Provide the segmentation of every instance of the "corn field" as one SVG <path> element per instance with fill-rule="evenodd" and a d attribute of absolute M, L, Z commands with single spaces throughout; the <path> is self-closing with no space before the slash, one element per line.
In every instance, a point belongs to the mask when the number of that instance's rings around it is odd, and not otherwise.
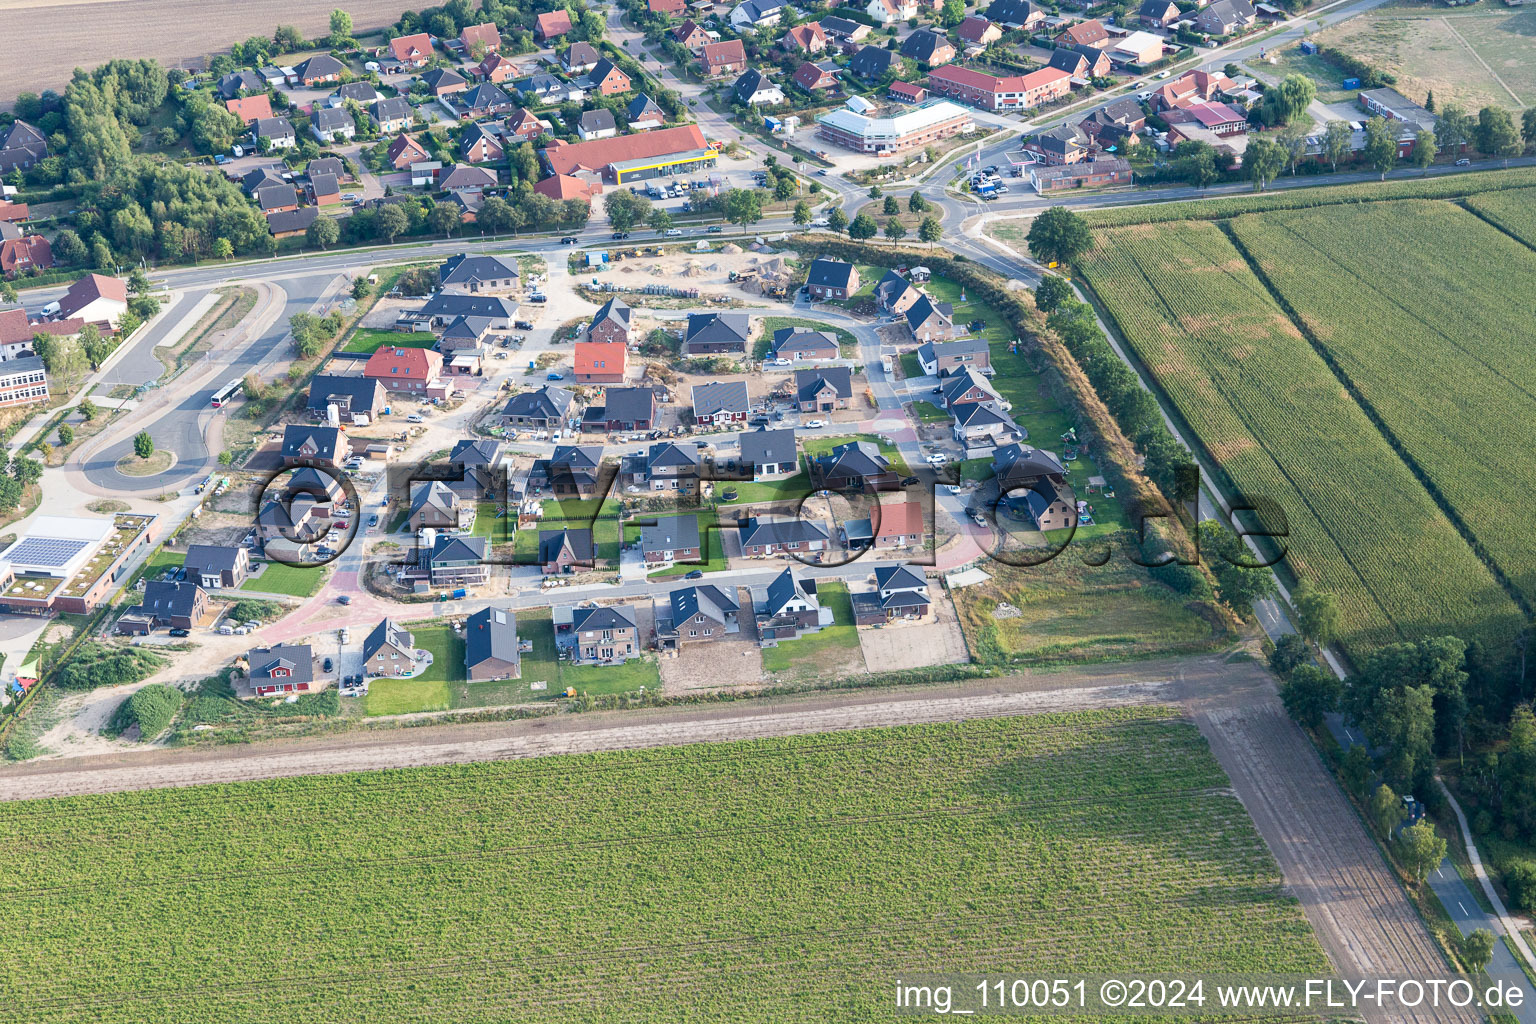
<path fill-rule="evenodd" d="M 1446 500 L 1483 555 L 1527 598 L 1536 599 L 1536 533 L 1531 532 L 1530 497 L 1536 490 L 1536 450 L 1530 445 L 1530 425 L 1536 422 L 1536 252 L 1453 204 L 1427 201 L 1408 201 L 1294 214 L 1237 218 L 1232 232 L 1311 337 L 1321 347 L 1430 484 Z"/>
<path fill-rule="evenodd" d="M 1327 963 L 1296 903 L 1281 890 L 1277 867 L 1196 728 L 1161 708 L 1007 719 L 733 743 L 16 803 L 0 806 L 0 845 L 8 852 L 0 993 L 6 1019 L 33 1021 L 282 1022 L 390 1021 L 888 1020 L 894 972 L 940 969 L 1324 971 Z"/>
<path fill-rule="evenodd" d="M 1313 582 L 1338 598 L 1346 646 L 1449 633 L 1477 638 L 1504 633 L 1514 620 L 1516 607 L 1429 494 L 1270 294 L 1219 225 L 1209 221 L 1101 231 L 1097 249 L 1083 261 L 1083 270 L 1126 338 L 1211 459 L 1242 493 L 1278 502 L 1289 522 L 1287 563 L 1298 578 Z"/>

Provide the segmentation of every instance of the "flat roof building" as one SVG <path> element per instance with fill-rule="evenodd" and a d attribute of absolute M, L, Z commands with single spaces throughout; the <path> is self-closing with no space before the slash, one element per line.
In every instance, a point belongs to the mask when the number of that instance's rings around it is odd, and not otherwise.
<path fill-rule="evenodd" d="M 818 115 L 818 136 L 855 152 L 878 154 L 894 153 L 922 147 L 957 134 L 969 133 L 975 128 L 970 112 L 957 104 L 942 100 L 934 100 L 888 117 L 877 117 L 844 108 Z"/>

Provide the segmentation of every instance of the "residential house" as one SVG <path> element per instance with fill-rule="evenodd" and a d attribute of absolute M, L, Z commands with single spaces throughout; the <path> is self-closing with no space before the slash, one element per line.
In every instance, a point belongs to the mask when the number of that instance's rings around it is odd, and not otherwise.
<path fill-rule="evenodd" d="M 408 101 L 401 97 L 380 98 L 367 109 L 380 134 L 388 134 L 404 131 L 413 123 L 414 111 Z"/>
<path fill-rule="evenodd" d="M 944 408 L 952 411 L 958 406 L 966 404 L 987 404 L 997 411 L 1006 412 L 1011 408 L 1011 404 L 1001 397 L 987 379 L 972 365 L 964 365 L 944 378 L 940 386 L 939 404 Z"/>
<path fill-rule="evenodd" d="M 469 87 L 469 82 L 464 76 L 449 68 L 433 68 L 421 75 L 421 80 L 426 86 L 429 94 L 439 99 L 452 94 L 466 91 Z"/>
<path fill-rule="evenodd" d="M 1183 107 L 1195 102 L 1208 102 L 1218 100 L 1227 90 L 1235 88 L 1235 83 L 1222 72 L 1193 71 L 1160 86 L 1154 91 L 1150 102 L 1157 110 L 1169 110 Z"/>
<path fill-rule="evenodd" d="M 650 12 L 662 14 L 675 17 L 682 16 L 687 9 L 686 0 L 647 0 L 647 5 Z"/>
<path fill-rule="evenodd" d="M 541 42 L 548 42 L 568 34 L 572 28 L 571 18 L 567 10 L 562 7 L 553 11 L 540 14 L 536 17 L 534 32 L 535 39 Z"/>
<path fill-rule="evenodd" d="M 825 60 L 817 62 L 804 62 L 796 71 L 792 79 L 795 84 L 809 93 L 838 86 L 838 75 L 841 69 L 834 61 Z"/>
<path fill-rule="evenodd" d="M 487 188 L 495 186 L 498 179 L 495 171 L 478 166 L 456 165 L 439 179 L 438 186 L 442 191 L 461 193 L 481 193 Z"/>
<path fill-rule="evenodd" d="M 874 590 L 854 592 L 850 595 L 856 625 L 881 625 L 901 619 L 920 619 L 927 615 L 931 606 L 926 579 L 921 571 L 898 564 L 886 564 L 875 568 Z"/>
<path fill-rule="evenodd" d="M 890 460 L 882 454 L 877 443 L 866 441 L 854 441 L 835 446 L 831 452 L 814 458 L 811 466 L 818 488 L 849 493 L 895 490 L 899 483 L 898 475 L 891 470 Z"/>
<path fill-rule="evenodd" d="M 40 131 L 26 121 L 16 120 L 6 127 L 0 128 L 0 173 L 9 174 L 16 170 L 26 170 L 48 155 L 47 143 Z"/>
<path fill-rule="evenodd" d="M 917 350 L 918 361 L 925 375 L 947 376 L 962 368 L 969 367 L 984 373 L 990 370 L 990 348 L 985 339 L 979 337 L 939 343 L 925 342 Z"/>
<path fill-rule="evenodd" d="M 465 667 L 468 680 L 477 682 L 521 678 L 520 660 L 521 648 L 514 610 L 488 607 L 469 616 L 465 623 Z"/>
<path fill-rule="evenodd" d="M 1253 5 L 1246 0 L 1215 0 L 1197 14 L 1194 19 L 1196 29 L 1206 34 L 1223 36 L 1253 26 L 1257 19 L 1257 13 Z"/>
<path fill-rule="evenodd" d="M 362 650 L 364 675 L 371 677 L 408 677 L 414 674 L 418 653 L 414 645 L 414 635 L 408 630 L 387 617 L 379 622 L 364 639 Z"/>
<path fill-rule="evenodd" d="M 699 53 L 712 42 L 706 31 L 692 20 L 687 20 L 671 31 L 672 37 L 686 49 L 693 53 Z M 745 63 L 744 47 L 741 51 L 742 56 L 738 68 Z M 727 73 L 730 69 L 723 69 L 720 74 Z M 739 48 L 741 43 L 737 42 Z"/>
<path fill-rule="evenodd" d="M 237 117 L 247 129 L 257 121 L 274 117 L 269 98 L 264 92 L 257 95 L 226 100 L 225 105 L 228 110 Z"/>
<path fill-rule="evenodd" d="M 887 96 L 893 100 L 904 103 L 913 104 L 924 103 L 928 97 L 926 88 L 917 83 L 903 81 L 898 79 L 891 82 L 887 89 Z"/>
<path fill-rule="evenodd" d="M 540 72 L 513 83 L 521 99 L 525 102 L 536 100 L 545 103 L 556 104 L 568 101 L 579 103 L 585 101 L 585 91 L 577 85 L 549 73 Z"/>
<path fill-rule="evenodd" d="M 298 193 L 295 186 L 286 182 L 277 184 L 265 185 L 257 190 L 254 197 L 259 208 L 265 213 L 270 213 L 297 210 L 299 203 Z"/>
<path fill-rule="evenodd" d="M 991 470 L 1000 494 L 1006 496 L 1010 491 L 1032 488 L 1045 479 L 1063 480 L 1066 472 L 1062 464 L 1053 454 L 1022 443 L 1014 443 L 997 448 L 992 455 Z"/>
<path fill-rule="evenodd" d="M 780 40 L 780 45 L 788 52 L 802 51 L 808 54 L 813 55 L 823 52 L 827 49 L 827 36 L 821 25 L 815 22 L 809 22 L 790 28 Z"/>
<path fill-rule="evenodd" d="M 229 545 L 193 544 L 187 547 L 184 563 L 188 578 L 208 590 L 238 588 L 250 574 L 249 550 L 243 546 Z"/>
<path fill-rule="evenodd" d="M 602 187 L 583 179 L 562 174 L 552 174 L 535 184 L 534 191 L 555 200 L 578 199 L 591 204 L 593 196 L 602 192 Z"/>
<path fill-rule="evenodd" d="M 1073 188 L 1093 188 L 1132 184 L 1133 172 L 1129 161 L 1123 158 L 1101 157 L 1093 160 L 1062 166 L 1033 166 L 1028 169 L 1028 180 L 1038 194 Z"/>
<path fill-rule="evenodd" d="M 734 83 L 732 89 L 732 98 L 736 103 L 748 106 L 766 105 L 773 106 L 784 102 L 784 95 L 781 89 L 756 68 L 748 68 Z"/>
<path fill-rule="evenodd" d="M 573 663 L 577 665 L 599 665 L 620 663 L 643 654 L 633 609 L 623 606 L 588 606 L 571 608 L 567 606 L 553 609 L 557 648 L 568 651 Z"/>
<path fill-rule="evenodd" d="M 1075 81 L 1086 81 L 1090 76 L 1088 59 L 1080 52 L 1075 49 L 1066 47 L 1061 47 L 1052 51 L 1051 58 L 1047 66 L 1068 73 Z M 1102 51 L 1094 51 L 1102 55 Z"/>
<path fill-rule="evenodd" d="M 461 475 L 462 481 L 452 485 L 457 492 L 477 499 L 498 497 L 506 491 L 506 482 L 502 473 L 503 454 L 501 442 L 486 438 L 474 439 L 462 439 L 456 442 L 450 453 L 449 461 L 455 472 Z"/>
<path fill-rule="evenodd" d="M 1084 45 L 1100 49 L 1104 49 L 1111 45 L 1112 40 L 1105 26 L 1097 18 L 1069 25 L 1053 39 L 1057 46 L 1067 46 Z"/>
<path fill-rule="evenodd" d="M 613 113 L 605 108 L 598 108 L 593 110 L 585 111 L 579 116 L 577 131 L 579 137 L 583 140 L 589 140 L 614 137 L 617 133 L 617 126 Z"/>
<path fill-rule="evenodd" d="M 1061 166 L 1075 164 L 1088 158 L 1092 151 L 1093 139 L 1081 126 L 1064 123 L 1054 127 L 1026 136 L 1022 144 L 1023 150 L 1037 158 L 1036 163 L 1048 166 Z"/>
<path fill-rule="evenodd" d="M 915 500 L 878 504 L 878 515 L 872 517 L 846 521 L 838 527 L 839 538 L 845 547 L 885 549 L 922 546 L 926 535 L 922 504 Z"/>
<path fill-rule="evenodd" d="M 609 387 L 604 396 L 603 405 L 589 406 L 583 417 L 582 429 L 625 433 L 649 431 L 654 428 L 657 414 L 657 403 L 654 389 L 650 387 L 631 387 L 619 388 Z"/>
<path fill-rule="evenodd" d="M 631 78 L 610 59 L 603 57 L 584 79 L 583 83 L 588 91 L 601 96 L 612 96 L 622 94 L 631 90 Z"/>
<path fill-rule="evenodd" d="M 461 31 L 459 42 L 465 54 L 469 55 L 497 53 L 502 42 L 496 25 L 488 22 L 464 27 Z"/>
<path fill-rule="evenodd" d="M 547 125 L 526 108 L 519 108 L 507 117 L 504 123 L 503 136 L 516 142 L 530 141 L 538 138 L 546 132 Z"/>
<path fill-rule="evenodd" d="M 582 41 L 572 42 L 560 59 L 561 66 L 567 74 L 576 75 L 584 74 L 594 69 L 603 58 L 599 51 L 589 43 Z"/>
<path fill-rule="evenodd" d="M 640 527 L 640 543 L 642 555 L 648 569 L 664 568 L 679 563 L 701 563 L 701 539 L 697 516 L 691 512 L 683 515 L 661 516 Z"/>
<path fill-rule="evenodd" d="M 0 275 L 10 280 L 46 270 L 54 266 L 54 261 L 50 243 L 44 235 L 23 235 L 0 241 Z"/>
<path fill-rule="evenodd" d="M 784 9 L 788 6 L 786 0 L 743 0 L 731 12 L 728 18 L 729 25 L 738 31 L 754 28 L 767 28 L 778 24 L 782 17 Z"/>
<path fill-rule="evenodd" d="M 444 481 L 413 481 L 410 490 L 410 504 L 406 522 L 412 531 L 418 531 L 429 528 L 438 529 L 457 529 L 460 521 L 459 499 L 453 489 Z"/>
<path fill-rule="evenodd" d="M 665 114 L 661 107 L 646 94 L 640 94 L 633 98 L 626 108 L 626 118 L 630 132 L 643 131 L 664 126 L 665 122 Z"/>
<path fill-rule="evenodd" d="M 827 412 L 850 408 L 852 396 L 852 369 L 846 366 L 830 366 L 820 368 L 797 370 L 795 374 L 795 399 L 798 410 L 802 412 Z"/>
<path fill-rule="evenodd" d="M 42 320 L 31 322 L 22 308 L 0 310 L 0 360 L 11 362 L 21 359 L 35 358 L 35 336 L 43 333 L 58 337 L 74 337 L 84 327 L 85 321 L 79 317 L 56 321 Z"/>
<path fill-rule="evenodd" d="M 681 351 L 684 356 L 731 354 L 745 354 L 750 333 L 750 316 L 746 313 L 711 313 L 690 313 L 682 338 Z"/>
<path fill-rule="evenodd" d="M 985 18 L 994 25 L 1033 32 L 1041 26 L 1046 17 L 1046 11 L 1038 4 L 1025 0 L 994 0 L 985 10 Z"/>
<path fill-rule="evenodd" d="M 574 394 L 563 387 L 547 385 L 540 388 L 513 395 L 503 408 L 501 418 L 508 428 L 540 430 L 561 429 L 571 416 Z"/>
<path fill-rule="evenodd" d="M 326 105 L 332 107 L 342 107 L 350 101 L 365 107 L 378 99 L 380 95 L 372 83 L 365 81 L 343 83 L 326 101 Z"/>
<path fill-rule="evenodd" d="M 927 80 L 930 93 L 955 99 L 990 111 L 1030 109 L 1066 96 L 1071 91 L 1071 76 L 1065 72 L 1048 67 L 1024 74 L 1001 77 L 957 66 L 943 66 L 930 72 Z"/>
<path fill-rule="evenodd" d="M 1152 64 L 1161 59 L 1165 49 L 1165 41 L 1163 37 L 1146 31 L 1136 31 L 1115 40 L 1107 50 L 1111 61 L 1117 64 L 1144 66 Z"/>
<path fill-rule="evenodd" d="M 123 279 L 90 272 L 72 283 L 58 302 L 58 311 L 51 319 L 58 321 L 77 319 L 96 325 L 107 333 L 114 332 L 114 325 L 127 310 L 127 284 Z"/>
<path fill-rule="evenodd" d="M 818 23 L 829 39 L 836 40 L 846 45 L 857 44 L 870 34 L 871 30 L 870 26 L 852 20 L 834 16 L 821 18 Z"/>
<path fill-rule="evenodd" d="M 900 48 L 901 55 L 929 66 L 936 66 L 948 63 L 957 55 L 955 49 L 946 36 L 931 29 L 921 28 L 910 34 L 903 42 Z"/>
<path fill-rule="evenodd" d="M 323 143 L 334 143 L 352 139 L 356 133 L 356 125 L 350 113 L 344 108 L 327 108 L 318 108 L 313 114 L 311 120 L 311 130 L 317 140 Z"/>
<path fill-rule="evenodd" d="M 430 546 L 422 555 L 422 560 L 430 585 L 438 588 L 475 586 L 484 584 L 490 578 L 487 564 L 488 538 L 457 534 L 440 534 L 435 535 Z"/>
<path fill-rule="evenodd" d="M 302 462 L 312 462 L 333 466 L 342 462 L 347 452 L 347 446 L 341 431 L 336 427 L 299 424 L 285 425 L 280 457 L 284 466 L 292 466 Z"/>
<path fill-rule="evenodd" d="M 159 628 L 190 629 L 204 621 L 208 613 L 208 594 L 199 584 L 189 581 L 183 582 L 151 581 L 147 583 L 138 604 L 127 609 L 117 623 L 117 632 L 122 633 L 148 634 Z"/>
<path fill-rule="evenodd" d="M 258 119 L 251 128 L 253 141 L 259 146 L 262 140 L 267 140 L 269 150 L 278 150 L 296 148 L 297 140 L 293 126 L 287 118 L 282 116 Z"/>
<path fill-rule="evenodd" d="M 462 316 L 486 318 L 488 330 L 505 332 L 512 330 L 518 304 L 513 298 L 488 293 L 493 289 L 471 290 L 468 286 L 471 275 L 479 274 L 493 275 L 486 280 L 503 282 L 496 290 L 505 290 L 509 279 L 501 276 L 505 270 L 492 264 L 475 264 L 451 274 L 453 287 L 445 287 L 419 308 L 402 312 L 396 319 L 396 329 L 412 331 L 426 329 L 439 332 Z"/>
<path fill-rule="evenodd" d="M 488 55 L 472 70 L 478 80 L 492 83 L 501 84 L 515 77 L 519 72 L 516 63 L 510 59 L 497 53 Z"/>
<path fill-rule="evenodd" d="M 427 33 L 417 33 L 410 35 L 397 37 L 389 42 L 388 47 L 395 65 L 407 69 L 424 67 L 433 56 L 433 43 L 431 35 Z"/>
<path fill-rule="evenodd" d="M 269 231 L 273 237 L 279 239 L 306 234 L 309 226 L 319 219 L 320 209 L 316 206 L 309 206 L 296 209 L 270 212 L 266 214 L 266 220 Z"/>
<path fill-rule="evenodd" d="M 735 423 L 744 423 L 749 415 L 750 403 L 746 382 L 741 381 L 713 381 L 692 386 L 693 412 L 695 423 L 701 426 L 708 425 L 719 428 Z"/>
<path fill-rule="evenodd" d="M 720 42 L 706 42 L 701 47 L 700 63 L 703 74 L 707 77 L 719 77 L 729 74 L 737 74 L 746 69 L 746 55 L 743 43 L 739 38 Z"/>
<path fill-rule="evenodd" d="M 1017 492 L 1008 498 L 1008 504 L 1014 511 L 1027 515 L 1040 531 L 1071 528 L 1075 523 L 1076 510 L 1071 489 L 1062 481 L 1046 477 L 1028 489 Z"/>
<path fill-rule="evenodd" d="M 876 285 L 874 296 L 878 308 L 884 312 L 894 314 L 903 314 L 923 296 L 922 292 L 908 280 L 892 268 L 887 272 Z"/>
<path fill-rule="evenodd" d="M 632 310 L 621 298 L 613 297 L 597 310 L 587 328 L 586 334 L 589 341 L 627 345 L 628 341 L 632 317 Z"/>
<path fill-rule="evenodd" d="M 309 692 L 315 682 L 314 657 L 310 646 L 284 644 L 266 648 L 254 648 L 244 657 L 250 688 L 257 697 L 283 693 Z"/>
<path fill-rule="evenodd" d="M 386 160 L 394 170 L 405 170 L 413 164 L 428 161 L 431 155 L 419 142 L 407 135 L 401 134 L 391 143 L 386 152 Z"/>
<path fill-rule="evenodd" d="M 888 26 L 917 17 L 918 7 L 916 0 L 868 0 L 863 12 L 883 26 Z"/>
<path fill-rule="evenodd" d="M 1247 133 L 1249 125 L 1246 115 L 1222 103 L 1212 103 L 1194 102 L 1164 113 L 1163 117 L 1171 125 L 1193 124 L 1212 132 L 1217 136 L 1226 136 Z"/>
<path fill-rule="evenodd" d="M 359 415 L 365 421 L 371 420 L 383 406 L 386 393 L 377 380 L 359 376 L 318 375 L 312 378 L 308 395 L 307 408 L 311 415 L 323 419 L 328 418 L 333 407 L 338 422 L 352 422 Z"/>
<path fill-rule="evenodd" d="M 775 359 L 788 360 L 792 362 L 811 362 L 832 361 L 839 358 L 840 348 L 838 336 L 828 331 L 817 331 L 804 328 L 788 327 L 775 330 L 770 349 L 770 356 Z"/>
<path fill-rule="evenodd" d="M 570 574 L 581 569 L 590 568 L 595 564 L 593 537 L 590 529 L 540 531 L 538 535 L 538 559 L 543 575 Z"/>
<path fill-rule="evenodd" d="M 696 448 L 671 442 L 659 442 L 649 446 L 644 453 L 623 457 L 620 472 L 626 487 L 656 491 L 671 490 L 690 493 L 696 491 L 699 468 L 699 460 Z"/>
<path fill-rule="evenodd" d="M 952 415 L 951 431 L 954 441 L 966 449 L 969 458 L 972 449 L 989 449 L 1021 439 L 1020 430 L 1007 415 L 998 411 L 992 404 L 983 402 L 972 402 L 953 405 L 950 410 Z"/>
<path fill-rule="evenodd" d="M 722 588 L 709 584 L 699 584 L 674 590 L 666 598 L 656 598 L 654 618 L 658 650 L 676 650 L 683 644 L 718 640 L 739 633 L 739 605 L 733 594 L 735 587 Z"/>
<path fill-rule="evenodd" d="M 623 384 L 627 370 L 628 349 L 624 342 L 583 341 L 575 343 L 573 379 L 581 384 Z"/>
<path fill-rule="evenodd" d="M 351 177 L 348 173 L 344 161 L 336 157 L 322 157 L 309 161 L 305 169 L 305 175 L 313 181 L 317 176 L 328 175 L 338 181 Z"/>
<path fill-rule="evenodd" d="M 790 639 L 817 631 L 834 623 L 832 611 L 820 605 L 815 578 L 799 578 L 792 567 L 787 567 L 767 585 L 750 588 L 759 641 L 764 646 L 773 646 L 780 640 Z"/>
<path fill-rule="evenodd" d="M 313 88 L 325 83 L 339 81 L 346 69 L 340 61 L 328 54 L 318 54 L 305 60 L 295 67 L 295 77 L 298 84 L 306 88 Z"/>
<path fill-rule="evenodd" d="M 763 429 L 738 434 L 739 464 L 744 469 L 750 466 L 753 480 L 759 482 L 790 477 L 800 471 L 795 431 L 789 428 L 771 430 Z"/>
<path fill-rule="evenodd" d="M 478 119 L 501 116 L 511 113 L 515 106 L 510 96 L 502 89 L 493 83 L 485 82 L 474 86 L 448 101 L 453 111 L 462 119 Z"/>
<path fill-rule="evenodd" d="M 814 259 L 808 271 L 806 286 L 811 296 L 818 299 L 846 300 L 859 290 L 860 282 L 856 267 L 852 263 L 823 257 Z"/>
<path fill-rule="evenodd" d="M 592 497 L 603 483 L 601 470 L 602 446 L 556 445 L 549 459 L 534 460 L 528 478 L 529 493 L 548 492 L 558 496 Z"/>
<path fill-rule="evenodd" d="M 464 159 L 471 164 L 500 162 L 505 156 L 502 129 L 493 123 L 474 122 L 465 128 L 460 138 L 460 149 Z"/>
<path fill-rule="evenodd" d="M 848 72 L 867 81 L 876 82 L 883 78 L 895 62 L 896 53 L 875 45 L 865 45 L 858 50 L 848 64 Z"/>
<path fill-rule="evenodd" d="M 1003 28 L 986 17 L 972 15 L 966 17 L 956 29 L 957 36 L 964 43 L 970 46 L 985 47 L 1001 39 L 1003 34 Z"/>
<path fill-rule="evenodd" d="M 920 342 L 946 341 L 954 337 L 953 307 L 951 303 L 934 301 L 923 293 L 904 313 L 905 322 L 914 339 Z"/>
<path fill-rule="evenodd" d="M 250 94 L 265 94 L 267 85 L 257 72 L 247 69 L 228 73 L 220 77 L 217 87 L 220 97 L 227 100 Z M 16 122 L 23 124 L 27 122 Z"/>
<path fill-rule="evenodd" d="M 1138 11 L 1137 17 L 1142 26 L 1150 29 L 1167 30 L 1182 16 L 1179 8 L 1170 0 L 1144 0 Z"/>
<path fill-rule="evenodd" d="M 379 381 L 388 391 L 409 391 L 421 394 L 435 384 L 442 371 L 443 356 L 438 352 L 417 348 L 398 348 L 386 345 L 377 349 L 365 364 L 363 376 Z"/>
<path fill-rule="evenodd" d="M 741 549 L 744 556 L 754 558 L 788 554 L 805 555 L 825 551 L 830 539 L 825 529 L 818 523 L 804 519 L 772 516 L 758 516 L 746 519 L 740 526 Z"/>

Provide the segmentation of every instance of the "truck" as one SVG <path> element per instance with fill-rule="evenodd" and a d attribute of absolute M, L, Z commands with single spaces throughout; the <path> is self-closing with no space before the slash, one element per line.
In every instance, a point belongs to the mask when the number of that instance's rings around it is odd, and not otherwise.
<path fill-rule="evenodd" d="M 893 373 L 893 357 L 889 354 L 883 354 L 881 357 L 881 363 L 883 371 L 888 375 Z"/>

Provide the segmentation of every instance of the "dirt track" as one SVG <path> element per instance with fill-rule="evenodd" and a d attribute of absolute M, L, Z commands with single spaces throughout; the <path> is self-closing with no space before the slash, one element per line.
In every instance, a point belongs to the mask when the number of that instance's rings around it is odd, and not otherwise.
<path fill-rule="evenodd" d="M 1338 971 L 1351 976 L 1423 977 L 1443 974 L 1446 965 L 1422 923 L 1305 737 L 1279 708 L 1269 673 L 1255 662 L 1231 662 L 1212 656 L 1007 677 L 946 686 L 816 694 L 769 701 L 553 717 L 537 720 L 352 733 L 287 742 L 196 750 L 159 750 L 31 763 L 0 769 L 0 799 L 8 800 L 535 756 L 1153 703 L 1175 702 L 1190 713 L 1209 741 Z M 1468 1018 L 1423 1016 L 1441 1024 Z"/>
<path fill-rule="evenodd" d="M 266 4 L 221 3 L 192 5 L 185 0 L 106 0 L 102 2 L 58 2 L 54 0 L 0 0 L 10 51 L 26 58 L 8 61 L 0 72 L 0 107 L 9 108 L 19 91 L 63 90 L 75 67 L 93 68 L 115 58 L 154 57 L 167 66 L 188 66 L 251 36 L 271 37 L 279 24 L 295 24 L 307 38 L 325 34 L 331 6 L 282 0 Z M 398 18 L 404 8 L 398 1 L 354 0 L 343 6 L 352 14 L 356 32 L 380 28 Z"/>

